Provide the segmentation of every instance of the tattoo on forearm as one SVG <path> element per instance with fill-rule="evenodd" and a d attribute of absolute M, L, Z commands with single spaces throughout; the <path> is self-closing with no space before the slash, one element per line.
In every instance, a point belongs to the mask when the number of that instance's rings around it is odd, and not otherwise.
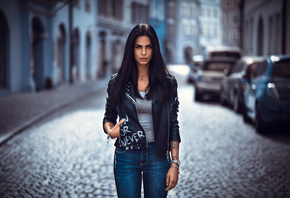
<path fill-rule="evenodd" d="M 177 141 L 171 141 L 170 144 L 171 149 L 174 150 L 179 150 L 179 142 Z"/>

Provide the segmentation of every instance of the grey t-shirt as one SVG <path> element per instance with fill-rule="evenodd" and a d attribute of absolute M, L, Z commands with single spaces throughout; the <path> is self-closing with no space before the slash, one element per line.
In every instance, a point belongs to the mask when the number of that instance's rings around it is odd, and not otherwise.
<path fill-rule="evenodd" d="M 137 107 L 139 119 L 140 123 L 145 131 L 146 139 L 147 143 L 152 142 L 154 142 L 154 131 L 153 127 L 152 108 L 152 102 L 151 100 L 136 98 Z M 145 92 L 140 92 L 140 95 L 144 98 L 146 94 Z"/>

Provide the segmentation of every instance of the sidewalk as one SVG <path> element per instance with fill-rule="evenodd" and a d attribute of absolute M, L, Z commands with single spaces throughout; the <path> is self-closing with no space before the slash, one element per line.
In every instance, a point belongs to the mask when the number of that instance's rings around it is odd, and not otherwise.
<path fill-rule="evenodd" d="M 82 98 L 86 97 L 99 91 L 106 88 L 109 79 L 105 79 L 100 80 L 96 80 L 72 85 L 69 84 L 63 85 L 54 89 L 50 90 L 41 91 L 37 93 L 21 93 L 5 97 L 0 99 L 0 145 L 14 136 L 42 119 L 48 115 L 53 113 L 62 107 Z"/>

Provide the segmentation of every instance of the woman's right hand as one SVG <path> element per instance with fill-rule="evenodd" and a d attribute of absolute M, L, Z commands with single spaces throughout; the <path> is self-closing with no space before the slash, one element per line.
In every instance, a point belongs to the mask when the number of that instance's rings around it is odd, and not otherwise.
<path fill-rule="evenodd" d="M 121 137 L 120 136 L 120 125 L 124 123 L 125 119 L 124 119 L 120 121 L 114 126 L 114 127 L 110 129 L 109 134 L 109 135 L 112 139 L 117 138 Z"/>

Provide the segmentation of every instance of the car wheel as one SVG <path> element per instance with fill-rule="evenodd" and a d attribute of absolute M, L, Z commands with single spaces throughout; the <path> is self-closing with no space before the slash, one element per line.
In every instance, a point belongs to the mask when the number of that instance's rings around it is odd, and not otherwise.
<path fill-rule="evenodd" d="M 255 112 L 256 110 L 255 115 L 255 128 L 258 133 L 263 133 L 265 132 L 267 128 L 266 124 L 261 118 L 261 114 L 259 105 L 257 103 L 256 107 Z"/>
<path fill-rule="evenodd" d="M 239 97 L 238 94 L 236 94 L 234 95 L 233 104 L 233 108 L 236 113 L 241 113 L 241 108 L 242 110 L 240 103 Z"/>
<path fill-rule="evenodd" d="M 201 101 L 202 100 L 202 96 L 201 93 L 198 92 L 196 88 L 195 95 L 195 101 Z"/>

